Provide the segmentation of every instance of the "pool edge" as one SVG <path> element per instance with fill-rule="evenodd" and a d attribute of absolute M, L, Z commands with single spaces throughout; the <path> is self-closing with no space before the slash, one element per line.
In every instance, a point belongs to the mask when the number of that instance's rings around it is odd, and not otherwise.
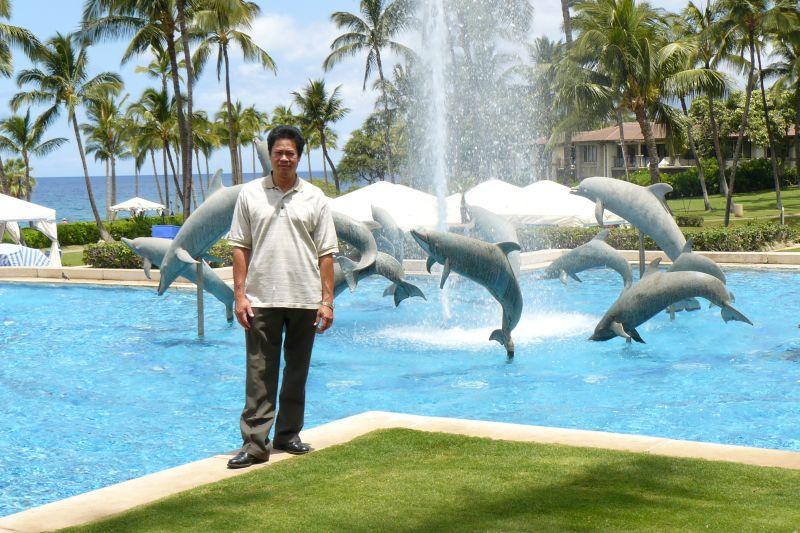
<path fill-rule="evenodd" d="M 800 470 L 800 452 L 678 440 L 656 437 L 529 425 L 404 414 L 378 411 L 369 411 L 305 430 L 302 437 L 317 450 L 344 443 L 377 429 L 403 428 L 506 440 L 629 451 L 663 456 L 733 462 L 758 466 Z M 174 494 L 270 465 L 292 457 L 282 452 L 275 452 L 268 463 L 241 470 L 227 470 L 226 463 L 235 450 L 81 494 L 0 518 L 0 531 L 23 532 L 49 531 L 95 521 Z"/>

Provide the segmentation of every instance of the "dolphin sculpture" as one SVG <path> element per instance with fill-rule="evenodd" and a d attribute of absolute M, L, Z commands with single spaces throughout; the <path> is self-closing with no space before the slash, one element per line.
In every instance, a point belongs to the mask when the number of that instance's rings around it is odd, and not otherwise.
<path fill-rule="evenodd" d="M 672 187 L 664 182 L 645 187 L 617 179 L 604 177 L 591 177 L 583 179 L 577 187 L 572 189 L 571 192 L 596 202 L 595 214 L 598 222 L 602 227 L 604 210 L 609 209 L 652 238 L 671 260 L 676 260 L 684 247 L 686 240 L 666 206 L 665 194 L 672 191 Z"/>
<path fill-rule="evenodd" d="M 541 279 L 560 279 L 562 283 L 566 284 L 568 275 L 580 283 L 577 273 L 596 267 L 605 267 L 613 269 L 621 275 L 626 289 L 632 285 L 632 272 L 629 264 L 622 254 L 606 243 L 609 233 L 609 229 L 605 229 L 600 232 L 589 242 L 577 247 L 558 258 L 546 269 Z"/>
<path fill-rule="evenodd" d="M 650 265 L 639 282 L 628 289 L 624 290 L 616 301 L 601 319 L 589 340 L 605 341 L 617 336 L 625 338 L 629 342 L 633 340 L 644 343 L 636 328 L 672 304 L 689 298 L 700 297 L 707 299 L 721 308 L 721 316 L 725 322 L 733 320 L 753 324 L 750 320 L 740 312 L 732 307 L 730 297 L 723 283 L 718 279 L 708 274 L 700 272 L 661 272 L 657 269 L 661 258 L 657 258 Z"/>
<path fill-rule="evenodd" d="M 171 240 L 167 239 L 150 237 L 141 237 L 134 239 L 128 239 L 123 236 L 122 240 L 131 250 L 142 258 L 144 266 L 144 271 L 147 278 L 151 280 L 150 271 L 152 265 L 160 266 L 170 246 Z M 204 262 L 203 267 L 203 288 L 226 306 L 226 317 L 229 322 L 233 322 L 233 315 L 234 295 L 233 290 Z M 188 268 L 181 274 L 191 282 L 197 283 L 195 268 Z"/>
<path fill-rule="evenodd" d="M 519 244 L 518 236 L 513 224 L 503 217 L 487 209 L 477 206 L 471 206 L 467 205 L 466 208 L 470 220 L 473 224 L 473 230 L 477 237 L 484 241 L 491 243 L 502 242 L 513 242 Z M 515 251 L 508 254 L 508 258 L 515 276 L 519 276 L 520 272 L 520 252 Z"/>
<path fill-rule="evenodd" d="M 426 299 L 424 293 L 416 286 L 404 280 L 404 273 L 402 265 L 392 256 L 379 251 L 373 264 L 362 270 L 356 269 L 355 264 L 351 266 L 356 282 L 373 275 L 381 275 L 392 282 L 384 291 L 383 296 L 393 295 L 396 308 L 406 298 L 416 296 Z M 355 285 L 351 285 L 346 278 L 341 266 L 341 262 L 355 263 L 344 257 L 334 264 L 334 295 L 338 296 L 346 287 L 350 288 L 351 292 L 355 289 Z"/>
<path fill-rule="evenodd" d="M 268 143 L 260 140 L 254 140 L 257 155 L 262 168 L 262 177 L 269 175 L 271 171 L 271 167 L 270 156 L 268 148 Z"/>
<path fill-rule="evenodd" d="M 336 233 L 338 238 L 352 246 L 359 252 L 359 262 L 347 261 L 342 261 L 343 257 L 338 255 L 337 259 L 348 282 L 352 286 L 356 285 L 355 271 L 365 269 L 375 262 L 377 254 L 377 245 L 368 225 L 336 211 L 332 211 L 332 215 Z"/>
<path fill-rule="evenodd" d="M 196 263 L 198 258 L 206 256 L 209 249 L 229 232 L 237 198 L 243 185 L 225 187 L 221 181 L 221 172 L 219 169 L 210 182 L 206 199 L 184 222 L 166 253 L 160 267 L 160 280 L 157 294 L 162 295 L 174 280 Z"/>
<path fill-rule="evenodd" d="M 727 283 L 725 274 L 717 264 L 712 260 L 699 254 L 693 253 L 692 248 L 692 240 L 690 237 L 687 241 L 679 257 L 674 261 L 672 265 L 667 271 L 670 272 L 691 271 L 702 272 L 711 275 L 720 280 L 723 284 Z M 695 299 L 689 299 L 670 306 L 666 309 L 672 319 L 674 319 L 674 313 L 684 310 L 687 311 L 692 311 L 700 309 L 700 303 Z M 732 302 L 735 301 L 733 294 L 729 293 Z"/>
<path fill-rule="evenodd" d="M 371 208 L 373 218 L 381 227 L 377 232 L 385 239 L 387 244 L 391 247 L 391 255 L 402 264 L 404 257 L 404 252 L 405 236 L 403 230 L 398 226 L 389 212 L 381 207 L 372 205 Z M 378 241 L 378 236 L 375 240 Z"/>
<path fill-rule="evenodd" d="M 509 252 L 521 250 L 519 244 L 511 242 L 493 244 L 451 233 L 420 229 L 411 231 L 411 235 L 425 252 L 429 255 L 426 265 L 428 273 L 435 262 L 445 265 L 439 287 L 443 287 L 451 270 L 485 287 L 489 292 L 501 305 L 503 312 L 501 328 L 493 331 L 489 338 L 502 344 L 506 348 L 508 359 L 514 358 L 514 343 L 511 337 L 511 332 L 519 321 L 523 306 L 520 288 L 507 256 Z"/>

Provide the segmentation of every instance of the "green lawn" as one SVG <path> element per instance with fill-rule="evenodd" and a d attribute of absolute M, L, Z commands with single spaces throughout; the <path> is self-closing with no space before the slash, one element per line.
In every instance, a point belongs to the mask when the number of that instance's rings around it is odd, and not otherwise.
<path fill-rule="evenodd" d="M 668 204 L 676 215 L 699 215 L 704 217 L 706 223 L 722 222 L 724 218 L 725 206 L 725 197 L 720 195 L 710 196 L 710 201 L 714 210 L 710 213 L 705 212 L 702 198 L 668 200 Z M 744 205 L 744 219 L 778 217 L 779 213 L 776 207 L 776 199 L 774 190 L 752 193 L 734 194 L 734 202 Z M 800 217 L 800 189 L 793 187 L 782 191 L 782 200 L 786 217 Z"/>
<path fill-rule="evenodd" d="M 67 267 L 72 266 L 80 266 L 84 265 L 83 256 L 83 251 L 82 250 L 78 251 L 64 251 L 61 257 L 62 265 Z"/>
<path fill-rule="evenodd" d="M 104 521 L 70 531 L 369 531 L 539 531 L 592 530 L 701 531 L 796 530 L 800 520 L 797 492 L 800 485 L 800 472 L 727 463 L 661 457 L 613 451 L 501 441 L 407 430 L 377 431 L 353 441 L 174 496 Z"/>

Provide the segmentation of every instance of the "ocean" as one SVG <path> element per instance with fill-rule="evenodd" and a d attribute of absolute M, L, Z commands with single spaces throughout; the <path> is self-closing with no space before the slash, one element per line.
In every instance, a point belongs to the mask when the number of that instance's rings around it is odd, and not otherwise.
<path fill-rule="evenodd" d="M 70 222 L 94 220 L 87 194 L 84 177 L 79 176 L 69 177 L 50 177 L 36 178 L 36 183 L 30 201 L 56 210 L 56 216 L 59 221 L 65 219 Z M 139 175 L 139 197 L 160 203 L 158 191 L 152 175 Z M 135 176 L 117 176 L 117 204 L 136 196 L 134 188 Z M 105 176 L 91 176 L 91 182 L 96 204 L 101 217 L 105 218 Z M 223 182 L 226 186 L 231 184 L 230 174 L 223 174 Z M 174 200 L 174 184 L 170 179 L 171 207 Z M 314 179 L 323 179 L 323 173 L 315 171 L 311 173 Z M 244 178 L 246 182 L 258 176 L 251 173 L 245 173 Z M 127 218 L 129 214 L 121 211 L 116 218 Z M 198 194 L 198 201 L 202 198 L 195 178 L 195 188 Z M 301 178 L 308 179 L 308 171 L 299 173 Z M 160 184 L 163 191 L 163 177 L 160 177 Z M 333 181 L 329 173 L 329 180 Z"/>

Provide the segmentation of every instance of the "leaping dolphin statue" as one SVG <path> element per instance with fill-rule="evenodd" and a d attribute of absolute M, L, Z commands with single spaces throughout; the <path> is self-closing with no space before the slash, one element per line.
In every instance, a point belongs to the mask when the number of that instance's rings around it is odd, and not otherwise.
<path fill-rule="evenodd" d="M 691 271 L 702 272 L 711 275 L 720 280 L 723 284 L 727 283 L 725 274 L 717 264 L 711 259 L 696 253 L 692 252 L 692 240 L 690 237 L 687 241 L 679 257 L 674 261 L 672 265 L 667 271 L 670 272 Z M 669 306 L 667 310 L 673 320 L 675 313 L 683 310 L 692 311 L 700 309 L 700 304 L 694 299 L 691 299 Z M 735 301 L 733 294 L 729 291 L 731 302 Z"/>
<path fill-rule="evenodd" d="M 609 229 L 605 229 L 600 232 L 589 242 L 577 247 L 558 258 L 546 269 L 541 279 L 560 279 L 562 283 L 566 284 L 568 275 L 580 283 L 577 273 L 596 267 L 605 267 L 613 269 L 620 274 L 623 280 L 625 290 L 632 285 L 632 272 L 629 264 L 622 254 L 606 243 L 609 233 Z"/>
<path fill-rule="evenodd" d="M 473 229 L 477 237 L 486 242 L 492 243 L 501 242 L 513 242 L 519 244 L 517 233 L 512 223 L 503 217 L 489 210 L 479 206 L 473 206 L 467 205 L 466 209 L 470 219 L 473 224 Z M 515 276 L 519 276 L 520 272 L 520 252 L 514 251 L 508 254 L 508 258 Z"/>
<path fill-rule="evenodd" d="M 151 266 L 160 266 L 170 246 L 171 240 L 167 239 L 150 237 L 141 237 L 134 239 L 128 239 L 124 237 L 120 239 L 135 253 L 141 257 L 143 261 L 145 275 L 151 280 L 150 272 Z M 204 262 L 203 267 L 203 288 L 226 306 L 226 317 L 229 322 L 233 322 L 233 315 L 234 295 L 233 290 Z M 197 283 L 195 268 L 188 268 L 181 274 L 191 282 Z"/>
<path fill-rule="evenodd" d="M 394 219 L 388 211 L 378 206 L 372 205 L 371 210 L 373 219 L 381 226 L 377 232 L 384 238 L 391 249 L 391 255 L 402 264 L 404 257 L 404 252 L 405 236 L 403 231 L 396 223 Z M 376 235 L 376 242 L 378 240 Z"/>
<path fill-rule="evenodd" d="M 368 225 L 336 211 L 332 211 L 332 215 L 336 233 L 338 238 L 352 246 L 357 250 L 360 256 L 358 262 L 348 261 L 342 261 L 343 256 L 336 257 L 346 278 L 350 278 L 347 283 L 353 286 L 356 282 L 354 272 L 365 269 L 375 263 L 377 252 L 377 245 Z"/>
<path fill-rule="evenodd" d="M 362 270 L 358 270 L 352 265 L 354 276 L 356 282 L 373 275 L 381 275 L 392 282 L 384 291 L 383 296 L 393 295 L 395 308 L 406 298 L 414 296 L 426 299 L 424 293 L 416 286 L 404 280 L 404 273 L 402 265 L 391 255 L 379 251 L 373 264 Z M 341 262 L 355 263 L 347 258 L 342 257 L 339 262 L 334 263 L 334 295 L 338 296 L 345 288 L 349 287 L 352 293 L 356 285 L 351 285 L 346 278 L 341 266 Z"/>
<path fill-rule="evenodd" d="M 209 184 L 207 198 L 184 222 L 165 255 L 160 270 L 160 280 L 157 294 L 162 295 L 176 278 L 198 262 L 198 258 L 204 257 L 212 246 L 229 232 L 232 221 L 233 213 L 238 195 L 243 185 L 225 187 L 221 180 L 221 170 L 218 170 Z"/>
<path fill-rule="evenodd" d="M 271 168 L 270 156 L 268 148 L 268 143 L 260 140 L 254 140 L 257 155 L 262 168 L 262 178 L 270 174 Z"/>
<path fill-rule="evenodd" d="M 599 225 L 603 225 L 603 211 L 609 209 L 652 238 L 671 260 L 676 260 L 684 247 L 686 240 L 666 206 L 665 194 L 672 191 L 672 187 L 664 182 L 644 187 L 618 179 L 603 177 L 590 177 L 582 180 L 571 192 L 596 202 L 595 214 Z"/>
<path fill-rule="evenodd" d="M 511 242 L 493 244 L 460 235 L 429 230 L 411 230 L 411 234 L 423 250 L 429 255 L 426 265 L 428 273 L 435 262 L 445 265 L 439 287 L 443 287 L 451 270 L 483 286 L 501 305 L 503 312 L 501 328 L 493 331 L 490 336 L 490 340 L 496 340 L 506 348 L 508 359 L 513 358 L 515 349 L 511 333 L 519 321 L 523 306 L 520 288 L 507 256 L 509 252 L 521 250 L 519 244 Z"/>
<path fill-rule="evenodd" d="M 616 301 L 601 319 L 589 340 L 605 341 L 617 336 L 625 338 L 629 342 L 633 340 L 644 343 L 636 328 L 672 304 L 689 298 L 702 297 L 721 307 L 721 316 L 725 322 L 733 320 L 753 324 L 750 320 L 732 306 L 728 291 L 720 280 L 708 274 L 700 272 L 661 272 L 657 269 L 661 258 L 657 258 L 648 267 L 641 280 L 630 288 L 623 291 Z"/>

